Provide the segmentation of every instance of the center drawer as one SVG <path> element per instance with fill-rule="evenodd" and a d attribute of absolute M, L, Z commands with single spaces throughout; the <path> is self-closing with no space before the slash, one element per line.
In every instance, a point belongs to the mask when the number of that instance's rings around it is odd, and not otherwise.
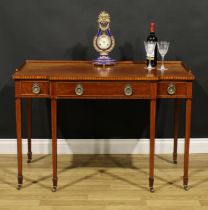
<path fill-rule="evenodd" d="M 60 98 L 60 97 L 81 98 L 135 98 L 149 98 L 150 96 L 150 87 L 151 83 L 149 82 L 117 82 L 113 81 L 115 82 L 56 82 L 55 87 L 55 95 Z"/>

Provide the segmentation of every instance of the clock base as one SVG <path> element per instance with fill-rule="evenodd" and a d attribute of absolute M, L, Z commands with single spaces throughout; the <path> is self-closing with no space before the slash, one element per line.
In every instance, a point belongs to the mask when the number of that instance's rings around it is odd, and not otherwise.
<path fill-rule="evenodd" d="M 103 65 L 101 66 L 110 65 L 114 65 L 116 62 L 116 60 L 112 59 L 108 56 L 101 56 L 99 57 L 95 60 L 93 60 L 93 64 L 96 65 Z"/>

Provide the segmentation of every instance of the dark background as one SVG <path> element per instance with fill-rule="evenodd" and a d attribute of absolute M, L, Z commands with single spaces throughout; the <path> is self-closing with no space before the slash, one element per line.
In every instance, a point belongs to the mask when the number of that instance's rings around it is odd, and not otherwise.
<path fill-rule="evenodd" d="M 208 137 L 208 120 L 207 116 L 208 100 L 208 70 L 207 66 L 208 60 L 208 45 L 207 41 L 208 27 L 208 0 L 182 0 L 178 1 L 168 0 L 68 0 L 0 0 L 0 122 L 0 138 L 15 138 L 14 84 L 11 77 L 17 67 L 21 65 L 25 59 L 56 59 L 91 60 L 98 56 L 92 46 L 92 40 L 97 31 L 97 16 L 101 10 L 107 10 L 111 15 L 111 30 L 116 40 L 116 47 L 110 56 L 118 60 L 144 60 L 145 56 L 143 43 L 149 32 L 149 23 L 155 20 L 157 37 L 161 40 L 169 40 L 171 43 L 166 60 L 183 60 L 197 77 L 193 87 L 192 137 L 199 138 Z M 89 100 L 83 101 L 69 100 L 58 102 L 58 129 L 60 138 L 148 138 L 149 101 L 102 100 L 98 101 Z M 33 102 L 33 138 L 50 138 L 50 101 L 38 99 Z M 167 99 L 158 103 L 157 138 L 167 138 L 172 136 L 173 114 L 173 101 Z M 184 135 L 184 103 L 182 103 L 180 113 L 181 122 L 180 131 L 180 137 Z M 23 112 L 26 106 L 23 102 Z"/>

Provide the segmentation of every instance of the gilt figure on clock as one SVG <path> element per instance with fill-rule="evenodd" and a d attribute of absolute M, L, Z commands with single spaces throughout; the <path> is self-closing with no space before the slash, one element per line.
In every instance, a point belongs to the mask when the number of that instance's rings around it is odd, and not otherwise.
<path fill-rule="evenodd" d="M 109 57 L 109 53 L 114 49 L 115 45 L 115 40 L 111 33 L 110 28 L 110 15 L 105 11 L 103 11 L 99 14 L 98 19 L 98 31 L 96 35 L 93 40 L 93 45 L 96 51 L 99 52 L 100 56 L 95 60 L 92 62 L 96 65 L 100 65 L 104 66 L 107 65 L 111 65 L 115 64 L 115 60 L 114 60 Z"/>

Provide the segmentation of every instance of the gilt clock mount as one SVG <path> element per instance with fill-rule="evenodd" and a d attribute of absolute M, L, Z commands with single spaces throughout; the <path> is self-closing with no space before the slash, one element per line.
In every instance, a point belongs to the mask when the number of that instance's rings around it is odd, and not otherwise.
<path fill-rule="evenodd" d="M 103 11 L 99 14 L 98 19 L 98 31 L 96 35 L 93 40 L 93 45 L 96 51 L 99 52 L 100 56 L 95 60 L 93 60 L 93 63 L 96 65 L 111 65 L 115 64 L 115 60 L 114 60 L 109 57 L 109 53 L 114 49 L 115 45 L 115 40 L 111 33 L 110 28 L 110 14 L 105 11 Z"/>

